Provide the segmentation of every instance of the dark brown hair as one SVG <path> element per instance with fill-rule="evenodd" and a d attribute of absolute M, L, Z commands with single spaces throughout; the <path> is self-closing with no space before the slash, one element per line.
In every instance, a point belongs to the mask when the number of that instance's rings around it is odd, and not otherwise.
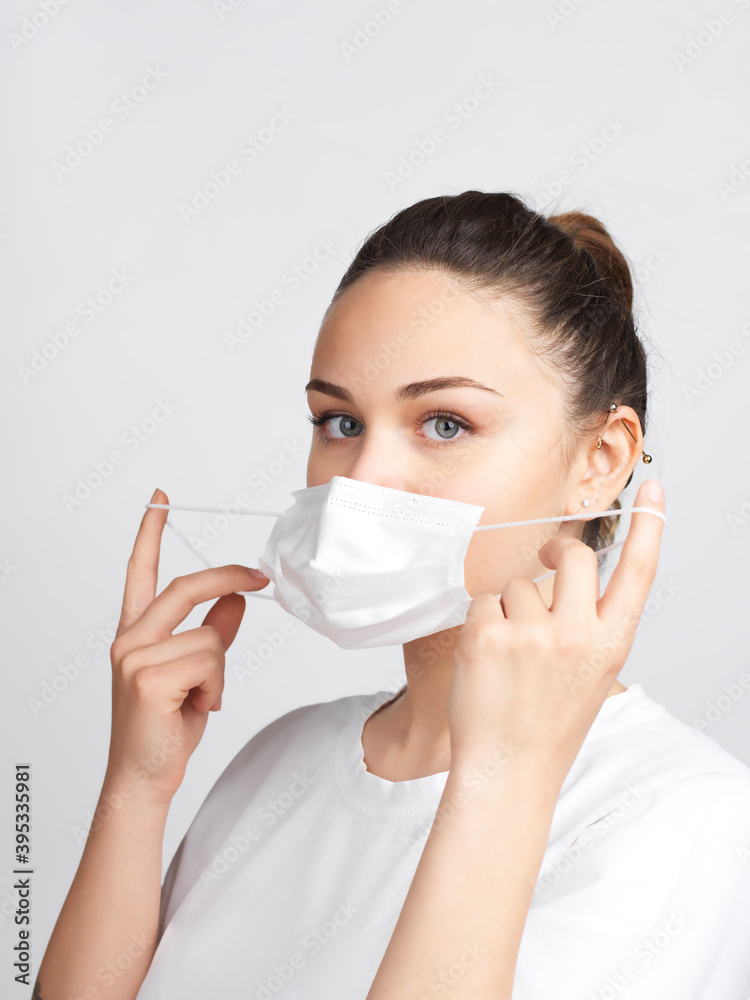
<path fill-rule="evenodd" d="M 491 193 L 469 190 L 457 195 L 427 198 L 405 208 L 365 238 L 335 291 L 331 304 L 364 273 L 376 268 L 388 273 L 437 267 L 469 292 L 482 297 L 502 297 L 524 309 L 533 322 L 525 334 L 529 348 L 546 362 L 561 390 L 566 424 L 561 459 L 567 468 L 585 434 L 597 434 L 605 426 L 610 403 L 633 407 L 645 434 L 647 402 L 647 361 L 632 312 L 633 288 L 629 264 L 603 224 L 593 216 L 575 210 L 547 217 L 527 206 L 519 196 L 509 192 Z M 618 517 L 601 517 L 585 522 L 582 540 L 596 550 L 612 543 Z M 619 498 L 608 509 L 620 509 Z"/>

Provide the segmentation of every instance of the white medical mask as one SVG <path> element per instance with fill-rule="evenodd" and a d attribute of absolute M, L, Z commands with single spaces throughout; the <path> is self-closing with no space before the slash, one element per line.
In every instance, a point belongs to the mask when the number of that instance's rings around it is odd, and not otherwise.
<path fill-rule="evenodd" d="M 283 512 L 238 509 L 237 513 L 278 517 L 261 555 L 253 561 L 274 583 L 273 593 L 245 592 L 252 597 L 274 600 L 284 609 L 346 650 L 400 644 L 464 623 L 472 598 L 464 587 L 464 560 L 473 531 L 648 511 L 666 521 L 666 515 L 649 507 L 636 507 L 533 519 L 477 526 L 484 506 L 392 489 L 336 475 L 326 484 L 291 491 L 296 502 Z M 149 503 L 147 507 L 227 513 L 227 509 L 187 507 Z M 624 544 L 623 540 L 596 551 L 603 554 Z M 534 578 L 534 583 L 555 573 L 554 569 Z"/>

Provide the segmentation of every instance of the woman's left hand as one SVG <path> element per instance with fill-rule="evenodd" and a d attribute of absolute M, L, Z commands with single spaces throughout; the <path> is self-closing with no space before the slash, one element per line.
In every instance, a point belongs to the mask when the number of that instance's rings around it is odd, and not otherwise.
<path fill-rule="evenodd" d="M 513 577 L 503 589 L 501 601 L 489 594 L 478 595 L 471 603 L 457 646 L 448 710 L 452 768 L 459 763 L 476 763 L 495 754 L 502 743 L 508 758 L 522 755 L 557 785 L 561 785 L 627 657 L 657 569 L 664 520 L 646 512 L 635 512 L 618 563 L 601 598 L 595 551 L 579 539 L 556 537 L 538 549 L 542 564 L 555 571 L 552 603 L 548 609 L 533 579 Z M 664 511 L 664 497 L 652 499 L 646 490 L 651 479 L 640 486 L 633 505 Z"/>

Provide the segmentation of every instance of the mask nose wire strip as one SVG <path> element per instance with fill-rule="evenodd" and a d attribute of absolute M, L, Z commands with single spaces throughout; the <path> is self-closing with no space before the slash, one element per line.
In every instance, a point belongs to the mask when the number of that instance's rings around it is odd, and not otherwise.
<path fill-rule="evenodd" d="M 196 557 L 208 568 L 214 568 L 202 554 L 190 544 L 189 540 L 172 524 L 168 518 L 166 524 L 177 535 Z M 170 509 L 187 510 L 195 510 L 209 512 L 227 513 L 219 508 L 201 508 L 179 507 L 174 505 L 158 504 L 147 504 L 146 507 L 154 507 Z M 241 593 L 269 600 L 275 600 L 272 595 L 251 591 Z M 254 511 L 239 511 L 240 513 L 261 514 L 269 514 L 272 516 L 281 516 L 276 512 Z"/>

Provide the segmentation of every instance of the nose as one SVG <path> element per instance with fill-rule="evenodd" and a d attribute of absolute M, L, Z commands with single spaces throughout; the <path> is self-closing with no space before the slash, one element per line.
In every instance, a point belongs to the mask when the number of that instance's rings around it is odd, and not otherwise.
<path fill-rule="evenodd" d="M 401 469 L 400 461 L 405 462 L 407 458 L 399 459 L 392 434 L 384 431 L 379 435 L 371 427 L 369 434 L 346 465 L 342 463 L 343 467 L 337 470 L 338 474 L 359 482 L 410 492 L 414 492 L 408 467 Z"/>
<path fill-rule="evenodd" d="M 366 467 L 360 467 L 360 463 L 356 463 L 356 467 L 349 470 L 337 473 L 348 478 L 362 483 L 384 487 L 402 491 L 412 492 L 407 481 L 402 477 L 397 477 L 381 465 L 377 467 L 370 465 Z"/>

